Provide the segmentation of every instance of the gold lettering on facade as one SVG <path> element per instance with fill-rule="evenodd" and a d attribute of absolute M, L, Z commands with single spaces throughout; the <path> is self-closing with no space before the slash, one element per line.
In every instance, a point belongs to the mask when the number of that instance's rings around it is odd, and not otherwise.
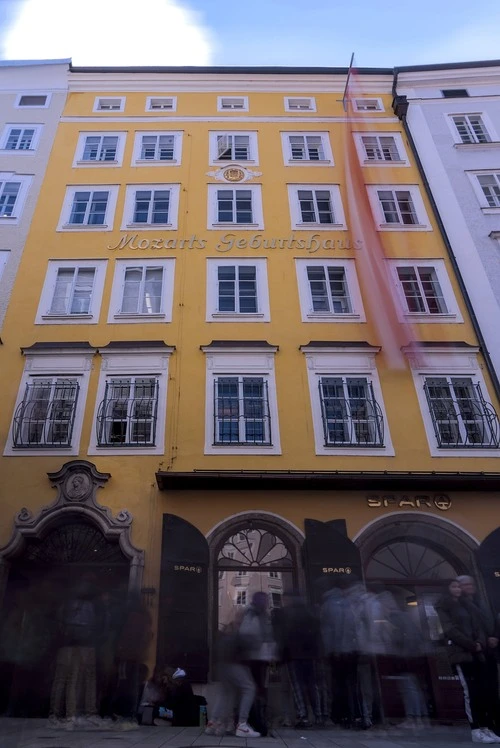
<path fill-rule="evenodd" d="M 259 250 L 263 249 L 294 250 L 304 250 L 311 255 L 321 251 L 327 251 L 361 249 L 363 245 L 362 240 L 356 240 L 352 242 L 348 239 L 323 238 L 320 234 L 313 234 L 306 238 L 296 238 L 293 234 L 287 237 L 267 237 L 260 233 L 251 234 L 247 237 L 231 233 L 225 233 L 217 240 L 214 247 L 215 251 L 222 253 L 230 252 L 233 248 L 239 250 L 244 249 Z M 137 234 L 123 234 L 115 244 L 108 245 L 107 249 L 111 251 L 131 250 L 136 251 L 154 250 L 207 249 L 207 240 L 198 238 L 195 234 L 187 238 L 167 237 L 141 237 Z"/>
<path fill-rule="evenodd" d="M 401 509 L 408 508 L 418 509 L 427 508 L 436 508 L 441 511 L 448 511 L 452 505 L 452 500 L 447 494 L 421 495 L 398 495 L 388 494 L 380 495 L 370 495 L 366 497 L 368 507 L 373 508 L 388 508 L 393 506 Z"/>

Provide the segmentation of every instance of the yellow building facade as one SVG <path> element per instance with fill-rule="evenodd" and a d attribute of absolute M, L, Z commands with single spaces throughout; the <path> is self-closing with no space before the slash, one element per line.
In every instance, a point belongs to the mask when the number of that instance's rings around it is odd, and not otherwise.
<path fill-rule="evenodd" d="M 69 89 L 3 329 L 0 494 L 3 520 L 0 530 L 4 606 L 13 606 L 15 585 L 50 579 L 54 589 L 91 571 L 105 588 L 141 590 L 153 617 L 154 637 L 149 660 L 183 665 L 200 684 L 210 678 L 210 653 L 220 614 L 249 603 L 249 591 L 264 589 L 277 606 L 284 591 L 298 590 L 318 602 L 322 580 L 349 574 L 404 589 L 431 636 L 435 622 L 431 607 L 445 578 L 470 571 L 493 596 L 500 515 L 495 500 L 499 487 L 498 396 L 407 134 L 392 106 L 392 73 L 384 70 L 361 71 L 350 115 L 343 106 L 346 70 L 72 69 L 69 74 Z M 436 715 L 452 714 L 457 696 L 442 657 L 427 673 Z M 373 226 L 366 234 L 356 233 L 349 188 L 353 167 L 363 178 Z M 372 234 L 382 246 L 384 287 L 366 271 Z M 392 290 L 400 318 L 382 334 L 377 320 L 386 304 L 383 291 Z M 398 366 L 386 356 L 386 344 L 398 324 L 406 337 Z"/>

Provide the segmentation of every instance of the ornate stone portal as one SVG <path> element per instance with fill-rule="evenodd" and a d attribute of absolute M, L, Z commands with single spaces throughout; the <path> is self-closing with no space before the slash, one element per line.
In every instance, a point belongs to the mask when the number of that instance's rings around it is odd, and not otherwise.
<path fill-rule="evenodd" d="M 99 529 L 106 540 L 117 542 L 123 555 L 130 561 L 129 592 L 140 592 L 144 562 L 144 551 L 138 549 L 131 543 L 130 532 L 133 516 L 126 510 L 122 510 L 114 517 L 111 510 L 97 501 L 97 490 L 105 486 L 110 477 L 109 473 L 100 473 L 94 464 L 85 460 L 74 460 L 64 464 L 58 472 L 48 473 L 49 479 L 57 490 L 57 497 L 53 503 L 45 507 L 36 515 L 26 508 L 22 508 L 15 517 L 13 533 L 9 542 L 0 549 L 0 603 L 3 598 L 11 563 L 17 558 L 21 557 L 26 547 L 26 541 L 31 538 L 42 539 L 55 526 L 81 519 Z"/>

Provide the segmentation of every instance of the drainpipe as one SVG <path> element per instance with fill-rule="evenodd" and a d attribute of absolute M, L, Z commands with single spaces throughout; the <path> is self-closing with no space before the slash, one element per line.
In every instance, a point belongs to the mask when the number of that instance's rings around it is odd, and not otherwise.
<path fill-rule="evenodd" d="M 500 402 L 500 381 L 494 367 L 474 309 L 472 304 L 455 255 L 434 198 L 406 118 L 407 111 L 409 106 L 406 96 L 397 94 L 397 85 L 399 69 L 394 67 L 394 74 L 392 91 L 393 97 L 393 111 L 402 123 L 404 131 L 410 145 L 411 150 L 421 176 L 426 194 L 431 205 L 436 221 L 450 260 L 476 336 L 498 401 Z"/>

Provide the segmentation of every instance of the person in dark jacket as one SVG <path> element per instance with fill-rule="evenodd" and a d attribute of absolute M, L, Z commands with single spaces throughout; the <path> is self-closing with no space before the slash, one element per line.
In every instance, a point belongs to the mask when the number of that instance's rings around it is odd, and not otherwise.
<path fill-rule="evenodd" d="M 318 726 L 322 724 L 320 696 L 316 674 L 316 665 L 320 655 L 320 628 L 319 621 L 309 609 L 302 598 L 297 595 L 284 596 L 284 608 L 278 608 L 273 611 L 273 623 L 281 660 L 286 663 L 290 679 L 297 716 L 296 729 L 303 729 L 311 726 L 308 717 L 308 706 L 310 706 Z"/>
<path fill-rule="evenodd" d="M 472 742 L 483 743 L 493 743 L 500 742 L 500 738 L 488 728 L 487 706 L 488 702 L 485 651 L 487 647 L 488 633 L 477 607 L 463 596 L 460 584 L 456 579 L 448 584 L 445 592 L 436 605 L 444 636 L 448 643 L 448 652 L 450 663 L 454 665 L 464 691 L 465 710 L 471 729 Z"/>

